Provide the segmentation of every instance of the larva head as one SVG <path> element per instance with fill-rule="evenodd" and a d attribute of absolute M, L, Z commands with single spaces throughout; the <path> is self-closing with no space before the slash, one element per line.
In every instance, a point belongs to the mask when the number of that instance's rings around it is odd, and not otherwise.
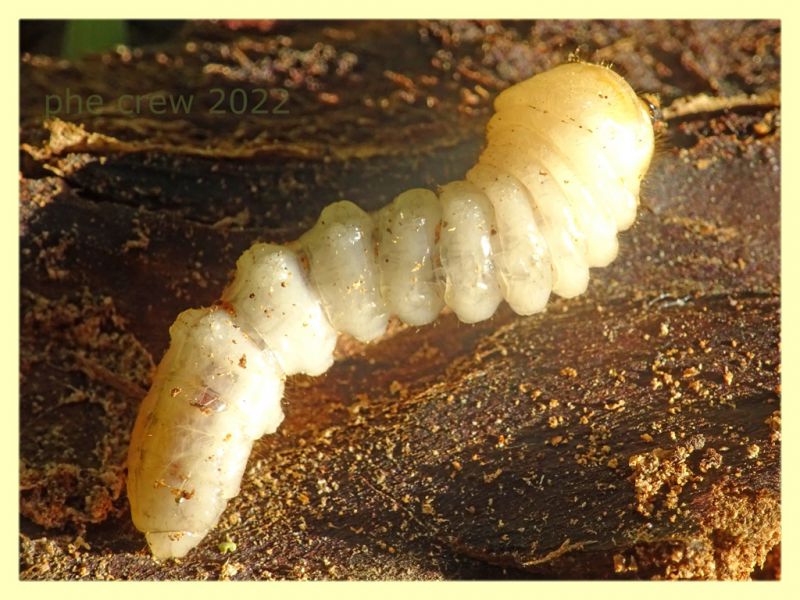
<path fill-rule="evenodd" d="M 497 113 L 530 109 L 532 116 L 542 124 L 534 126 L 574 159 L 575 165 L 579 170 L 582 161 L 591 160 L 598 153 L 602 153 L 606 162 L 613 168 L 614 174 L 634 196 L 638 196 L 639 185 L 649 166 L 654 147 L 654 134 L 651 114 L 647 103 L 640 98 L 627 82 L 608 67 L 580 62 L 565 64 L 535 76 L 508 89 L 499 95 L 495 103 Z"/>

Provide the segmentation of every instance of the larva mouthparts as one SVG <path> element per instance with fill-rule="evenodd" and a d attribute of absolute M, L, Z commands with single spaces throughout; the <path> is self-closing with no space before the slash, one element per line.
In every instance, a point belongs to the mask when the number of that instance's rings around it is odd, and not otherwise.
<path fill-rule="evenodd" d="M 262 435 L 276 430 L 283 418 L 280 402 L 285 377 L 299 372 L 317 376 L 331 366 L 338 331 L 368 342 L 382 336 L 391 313 L 417 327 L 434 321 L 445 304 L 465 323 L 490 318 L 503 298 L 520 315 L 542 311 L 551 292 L 568 298 L 585 292 L 591 267 L 607 265 L 617 254 L 616 232 L 633 224 L 640 186 L 653 154 L 653 128 L 647 107 L 623 79 L 606 67 L 577 62 L 563 65 L 506 89 L 495 101 L 496 113 L 488 124 L 487 145 L 465 180 L 443 185 L 438 196 L 429 190 L 409 190 L 372 216 L 346 200 L 327 206 L 313 228 L 289 246 L 256 243 L 239 258 L 235 275 L 216 307 L 183 311 L 170 329 L 171 341 L 137 417 L 128 454 L 128 493 L 134 525 L 145 534 L 155 558 L 183 557 L 216 525 L 229 499 L 237 495 L 252 443 Z"/>

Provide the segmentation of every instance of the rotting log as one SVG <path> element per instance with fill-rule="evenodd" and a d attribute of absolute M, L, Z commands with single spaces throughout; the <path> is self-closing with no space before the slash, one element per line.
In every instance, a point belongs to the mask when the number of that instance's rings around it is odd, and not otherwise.
<path fill-rule="evenodd" d="M 437 23 L 433 22 L 276 23 L 251 30 L 190 23 L 175 39 L 157 48 L 125 49 L 73 65 L 42 56 L 23 55 L 21 123 L 21 577 L 25 579 L 164 579 L 773 578 L 779 575 L 780 507 L 780 29 L 776 22 L 656 22 Z M 255 240 L 287 241 L 311 225 L 324 205 L 343 196 L 374 210 L 408 187 L 437 185 L 461 176 L 477 157 L 493 96 L 506 85 L 564 61 L 577 48 L 584 59 L 609 61 L 639 89 L 660 92 L 668 119 L 635 227 L 621 235 L 619 257 L 609 268 L 594 271 L 587 295 L 568 301 L 554 299 L 544 314 L 520 319 L 504 307 L 489 321 L 466 327 L 449 314 L 425 329 L 394 327 L 386 340 L 367 346 L 343 341 L 337 363 L 324 377 L 290 379 L 284 403 L 287 418 L 277 434 L 258 441 L 241 490 L 210 537 L 184 560 L 157 564 L 129 520 L 122 463 L 136 410 L 178 311 L 216 300 L 240 252 Z M 212 88 L 289 88 L 288 115 L 209 115 Z M 192 93 L 198 103 L 185 115 L 123 114 L 115 98 L 158 91 Z M 100 93 L 105 107 L 98 114 L 60 114 L 45 123 L 43 98 L 68 88 L 84 97 Z M 219 550 L 226 539 L 237 544 L 231 555 Z"/>

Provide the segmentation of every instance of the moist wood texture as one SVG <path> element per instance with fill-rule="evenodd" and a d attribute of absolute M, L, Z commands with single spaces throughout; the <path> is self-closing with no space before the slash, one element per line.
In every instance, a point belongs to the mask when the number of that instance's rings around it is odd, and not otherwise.
<path fill-rule="evenodd" d="M 772 22 L 362 23 L 264 23 L 244 31 L 229 24 L 191 24 L 159 47 L 124 50 L 73 65 L 29 53 L 22 57 L 20 236 L 22 252 L 20 575 L 24 579 L 156 579 L 775 578 L 779 576 L 780 506 L 780 199 L 779 24 Z M 573 301 L 554 300 L 545 314 L 521 319 L 503 307 L 492 320 L 466 327 L 449 314 L 425 329 L 393 327 L 386 340 L 367 346 L 343 339 L 336 364 L 324 377 L 290 379 L 284 403 L 287 418 L 278 433 L 258 441 L 238 498 L 231 502 L 221 524 L 186 560 L 157 564 L 131 523 L 124 493 L 124 457 L 136 410 L 168 340 L 168 327 L 179 311 L 216 300 L 239 254 L 254 241 L 289 241 L 313 223 L 322 207 L 342 196 L 374 210 L 408 187 L 442 184 L 461 176 L 476 160 L 493 97 L 507 85 L 564 61 L 576 47 L 585 59 L 610 61 L 638 89 L 661 93 L 663 104 L 695 94 L 741 96 L 723 107 L 706 101 L 673 111 L 645 187 L 640 218 L 621 238 L 620 256 L 608 269 L 594 270 L 588 293 Z M 209 115 L 212 88 L 289 88 L 288 115 Z M 186 115 L 122 115 L 113 101 L 122 94 L 159 92 L 194 94 L 196 103 Z M 44 97 L 68 88 L 75 94 L 101 94 L 105 110 L 43 121 Z"/>

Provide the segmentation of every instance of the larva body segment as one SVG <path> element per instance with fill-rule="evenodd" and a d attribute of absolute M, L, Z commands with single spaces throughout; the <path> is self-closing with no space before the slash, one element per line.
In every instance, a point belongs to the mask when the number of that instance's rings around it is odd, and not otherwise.
<path fill-rule="evenodd" d="M 341 201 L 330 205 L 323 210 L 316 225 L 299 239 L 297 246 L 309 260 L 311 280 L 318 290 L 330 321 L 337 331 L 349 334 L 361 341 L 368 342 L 381 336 L 387 328 L 389 313 L 380 291 L 380 282 L 373 242 L 373 222 L 368 214 L 351 202 Z"/>
<path fill-rule="evenodd" d="M 608 68 L 579 62 L 562 65 L 509 88 L 499 95 L 495 102 L 496 116 L 518 112 L 521 107 L 527 107 L 533 112 L 528 120 L 529 126 L 544 132 L 551 145 L 570 155 L 572 165 L 579 165 L 584 185 L 605 182 L 609 185 L 602 197 L 615 216 L 618 230 L 625 230 L 634 222 L 638 201 L 639 185 L 649 165 L 653 149 L 653 130 L 647 108 L 634 91 L 621 77 Z"/>
<path fill-rule="evenodd" d="M 412 189 L 401 194 L 391 203 L 379 211 L 377 219 L 378 262 L 380 266 L 381 292 L 391 313 L 409 325 L 420 326 L 434 321 L 444 306 L 444 290 L 436 271 L 435 258 L 437 230 L 441 221 L 441 206 L 433 192 L 423 189 Z"/>
<path fill-rule="evenodd" d="M 280 405 L 284 377 L 274 355 L 261 350 L 241 329 L 226 311 L 212 309 L 193 309 L 182 312 L 170 329 L 171 345 L 158 367 L 152 386 L 141 407 L 133 433 L 128 458 L 128 492 L 134 522 L 145 532 L 154 556 L 180 556 L 196 545 L 219 518 L 229 499 L 236 495 L 253 441 L 266 433 L 274 432 L 284 417 Z"/>
<path fill-rule="evenodd" d="M 478 164 L 467 173 L 467 180 L 484 190 L 493 207 L 497 231 L 492 240 L 492 249 L 498 283 L 505 299 L 515 312 L 522 315 L 534 314 L 544 309 L 552 288 L 552 262 L 548 245 L 537 223 L 541 223 L 542 219 L 534 205 L 528 191 L 514 177 L 486 164 Z"/>
<path fill-rule="evenodd" d="M 573 210 L 565 199 L 561 188 L 551 173 L 534 162 L 528 162 L 524 156 L 512 156 L 511 148 L 490 145 L 482 155 L 478 165 L 486 164 L 507 173 L 518 181 L 529 193 L 538 209 L 542 219 L 541 224 L 542 233 L 549 247 L 553 272 L 552 289 L 554 293 L 566 298 L 574 297 L 584 292 L 588 284 L 589 274 L 588 254 L 585 233 L 578 228 Z"/>
<path fill-rule="evenodd" d="M 256 243 L 237 262 L 237 273 L 216 307 L 182 312 L 170 330 L 171 345 L 160 364 L 134 426 L 128 458 L 128 492 L 134 524 L 145 533 L 153 553 L 157 558 L 182 557 L 216 524 L 228 500 L 237 494 L 253 439 L 276 429 L 283 418 L 280 405 L 284 376 L 295 373 L 321 374 L 331 365 L 337 330 L 367 342 L 382 336 L 391 313 L 413 326 L 432 322 L 445 304 L 465 323 L 490 318 L 503 298 L 519 314 L 533 314 L 544 309 L 551 292 L 569 298 L 586 290 L 590 267 L 608 264 L 617 254 L 616 232 L 633 223 L 640 186 L 653 152 L 653 129 L 647 108 L 623 79 L 603 66 L 570 62 L 505 90 L 495 101 L 497 112 L 489 124 L 486 147 L 464 181 L 450 182 L 438 193 L 417 189 L 402 193 L 389 205 L 371 216 L 346 200 L 327 206 L 312 229 L 287 247 Z"/>
<path fill-rule="evenodd" d="M 460 320 L 466 323 L 474 323 L 491 317 L 502 299 L 500 288 L 495 273 L 495 268 L 492 258 L 492 238 L 496 231 L 492 206 L 485 194 L 477 187 L 465 181 L 457 181 L 443 187 L 439 197 L 442 207 L 442 220 L 439 247 L 440 258 L 444 273 L 445 287 L 445 302 L 456 314 Z"/>
<path fill-rule="evenodd" d="M 252 339 L 258 340 L 261 349 L 268 348 L 274 353 L 284 372 L 288 375 L 299 373 L 318 375 L 326 371 L 332 364 L 337 334 L 325 314 L 317 294 L 306 279 L 303 269 L 295 253 L 281 246 L 257 243 L 244 252 L 237 262 L 236 275 L 230 285 L 223 291 L 222 305 L 231 307 L 237 316 L 238 321 Z"/>

